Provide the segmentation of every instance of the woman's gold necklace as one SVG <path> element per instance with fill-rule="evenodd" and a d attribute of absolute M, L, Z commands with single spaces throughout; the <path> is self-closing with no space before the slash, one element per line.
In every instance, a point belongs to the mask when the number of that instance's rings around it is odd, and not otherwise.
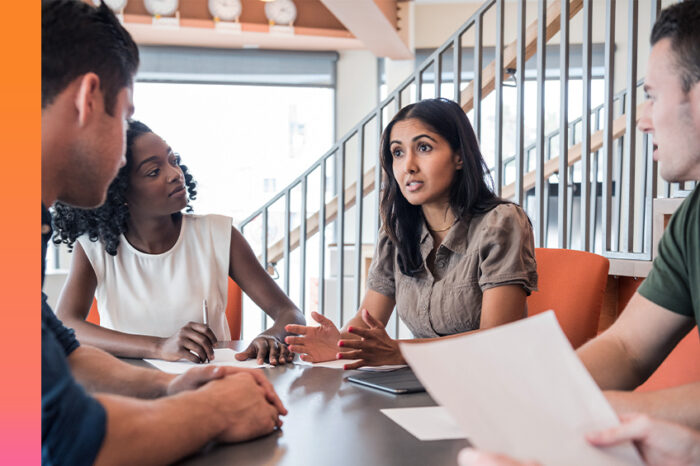
<path fill-rule="evenodd" d="M 429 226 L 428 227 L 429 231 L 434 232 L 443 232 L 449 230 L 456 222 L 456 218 L 455 221 L 451 224 L 448 226 L 441 229 L 434 229 Z"/>

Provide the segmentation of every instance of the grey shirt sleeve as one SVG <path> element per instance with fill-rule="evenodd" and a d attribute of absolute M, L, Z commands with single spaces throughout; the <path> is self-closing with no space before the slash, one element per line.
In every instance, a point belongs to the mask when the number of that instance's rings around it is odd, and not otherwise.
<path fill-rule="evenodd" d="M 537 290 L 537 276 L 534 249 L 534 239 L 531 226 L 527 216 L 521 208 L 513 204 L 506 204 L 497 207 L 490 212 L 482 231 L 479 250 L 480 262 L 480 268 L 479 285 L 483 291 L 494 287 L 515 284 L 522 285 L 527 294 Z"/>
<path fill-rule="evenodd" d="M 395 278 L 394 274 L 395 260 L 395 249 L 390 239 L 382 229 L 379 235 L 371 265 L 368 273 L 367 282 L 367 288 L 374 291 L 391 298 L 395 298 Z"/>

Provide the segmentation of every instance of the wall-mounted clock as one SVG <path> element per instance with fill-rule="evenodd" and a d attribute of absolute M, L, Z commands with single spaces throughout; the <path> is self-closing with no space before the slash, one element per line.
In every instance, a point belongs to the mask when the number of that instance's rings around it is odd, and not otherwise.
<path fill-rule="evenodd" d="M 213 16 L 215 20 L 230 21 L 237 21 L 241 14 L 242 8 L 241 0 L 208 0 L 209 13 Z"/>
<path fill-rule="evenodd" d="M 118 13 L 122 12 L 126 6 L 128 0 L 93 0 L 94 6 L 98 6 L 102 3 L 106 4 L 113 12 Z"/>
<path fill-rule="evenodd" d="M 178 0 L 144 0 L 144 4 L 146 9 L 151 15 L 156 16 L 170 16 L 174 15 L 178 8 Z"/>
<path fill-rule="evenodd" d="M 284 25 L 291 26 L 296 18 L 297 12 L 296 6 L 292 0 L 277 0 L 265 4 L 265 13 L 271 24 Z"/>

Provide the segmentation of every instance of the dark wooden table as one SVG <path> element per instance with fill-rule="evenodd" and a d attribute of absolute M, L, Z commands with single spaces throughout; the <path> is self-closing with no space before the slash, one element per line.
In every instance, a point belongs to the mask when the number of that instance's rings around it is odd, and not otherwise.
<path fill-rule="evenodd" d="M 180 464 L 193 465 L 229 464 L 234 465 L 350 465 L 354 466 L 377 465 L 455 465 L 458 452 L 468 444 L 467 440 L 419 441 L 380 412 L 383 408 L 434 406 L 435 403 L 427 393 L 395 395 L 356 385 L 345 380 L 353 371 L 294 365 L 263 369 L 290 413 L 284 417 L 284 427 L 268 436 L 251 441 L 232 445 L 211 444 L 198 453 L 183 460 Z M 242 341 L 233 341 L 225 345 L 237 350 L 245 348 Z"/>

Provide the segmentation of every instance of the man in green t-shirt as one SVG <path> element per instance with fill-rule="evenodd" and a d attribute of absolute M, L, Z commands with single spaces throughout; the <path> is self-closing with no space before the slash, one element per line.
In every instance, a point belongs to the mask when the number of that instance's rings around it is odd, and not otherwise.
<path fill-rule="evenodd" d="M 608 391 L 606 395 L 618 413 L 637 411 L 700 428 L 700 382 L 653 392 L 623 392 L 635 388 L 648 378 L 676 345 L 700 320 L 700 188 L 696 188 L 673 216 L 660 242 L 652 270 L 617 321 L 605 332 L 579 349 L 578 354 L 601 388 Z M 654 138 L 654 159 L 658 161 L 660 174 L 670 182 L 700 180 L 700 1 L 694 0 L 676 4 L 664 10 L 655 24 L 651 36 L 652 47 L 644 88 L 649 100 L 641 113 L 638 128 Z"/>

